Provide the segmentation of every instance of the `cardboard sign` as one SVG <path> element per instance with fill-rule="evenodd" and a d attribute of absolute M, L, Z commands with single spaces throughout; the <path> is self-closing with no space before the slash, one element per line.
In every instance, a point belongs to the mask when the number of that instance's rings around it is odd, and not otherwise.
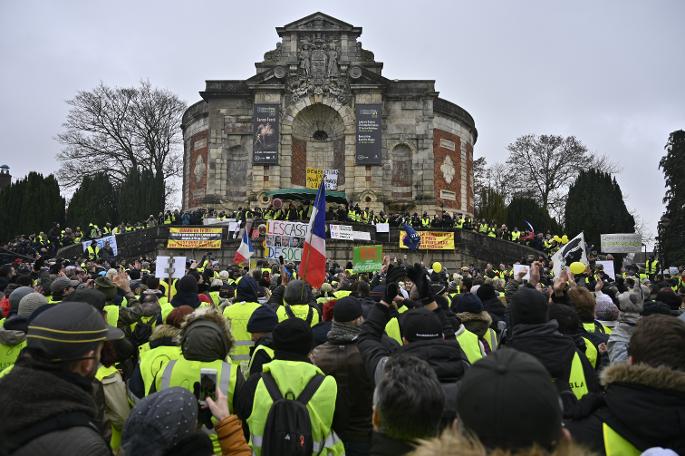
<path fill-rule="evenodd" d="M 352 240 L 354 239 L 354 232 L 351 226 L 341 225 L 330 225 L 330 235 L 331 239 Z"/>
<path fill-rule="evenodd" d="M 186 257 L 181 256 L 173 257 L 173 263 L 170 262 L 170 256 L 158 256 L 155 263 L 156 267 L 155 272 L 155 278 L 166 279 L 169 277 L 169 267 L 173 269 L 171 276 L 173 278 L 180 279 L 184 277 L 186 270 Z"/>
<path fill-rule="evenodd" d="M 324 172 L 324 182 L 326 190 L 337 190 L 337 186 L 339 170 L 335 169 L 326 169 Z"/>
<path fill-rule="evenodd" d="M 374 245 L 370 246 L 362 246 L 354 247 L 353 252 L 353 272 L 373 272 L 381 270 L 383 257 L 381 245 Z"/>
<path fill-rule="evenodd" d="M 358 240 L 363 240 L 370 241 L 371 239 L 370 232 L 360 231 L 353 231 L 353 239 Z"/>
<path fill-rule="evenodd" d="M 116 235 L 112 235 L 96 239 L 95 240 L 99 248 L 102 249 L 107 241 L 112 248 L 113 254 L 116 257 L 118 254 L 118 250 L 116 240 Z M 86 252 L 89 245 L 91 244 L 92 240 L 88 240 L 83 242 L 82 243 L 83 252 Z"/>
<path fill-rule="evenodd" d="M 304 223 L 274 220 L 267 221 L 267 230 L 265 238 L 265 258 L 270 259 L 278 260 L 279 256 L 283 256 L 285 261 L 292 261 L 297 262 L 301 261 L 305 237 L 308 230 L 308 224 Z"/>

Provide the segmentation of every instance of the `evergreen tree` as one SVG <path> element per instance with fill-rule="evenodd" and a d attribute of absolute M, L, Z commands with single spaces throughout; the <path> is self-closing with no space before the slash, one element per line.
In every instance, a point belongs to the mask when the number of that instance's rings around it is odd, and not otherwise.
<path fill-rule="evenodd" d="M 112 223 L 113 225 L 117 223 L 117 210 L 115 190 L 107 175 L 103 173 L 98 173 L 92 176 L 87 176 L 83 177 L 81 184 L 74 193 L 68 207 L 67 214 L 67 219 L 70 226 L 79 226 L 84 229 L 89 223 L 94 223 L 101 227 L 106 223 Z"/>
<path fill-rule="evenodd" d="M 660 242 L 665 250 L 668 263 L 678 265 L 685 264 L 685 131 L 679 130 L 671 133 L 666 147 L 667 154 L 660 160 L 659 167 L 664 173 L 667 189 L 663 201 L 666 205 L 665 215 L 671 222 L 664 228 Z"/>
<path fill-rule="evenodd" d="M 7 187 L 0 192 L 0 205 L 3 209 L 0 213 L 0 240 L 7 241 L 21 234 L 29 235 L 42 231 L 46 232 L 56 223 L 63 224 L 65 213 L 65 200 L 61 197 L 58 183 L 52 174 L 46 177 L 39 173 L 31 172 L 27 176 Z"/>
<path fill-rule="evenodd" d="M 503 196 L 493 188 L 486 188 L 481 192 L 480 203 L 479 207 L 477 209 L 476 218 L 483 219 L 488 223 L 493 222 L 497 225 L 500 225 L 506 223 L 507 217 L 507 208 Z"/>
<path fill-rule="evenodd" d="M 529 230 L 525 222 L 529 222 L 534 228 L 536 232 L 551 232 L 555 234 L 560 234 L 560 228 L 556 222 L 550 216 L 547 211 L 538 204 L 536 200 L 530 197 L 522 196 L 517 196 L 512 199 L 507 208 L 507 224 L 510 230 L 516 227 L 523 231 Z"/>
<path fill-rule="evenodd" d="M 574 236 L 581 232 L 585 233 L 586 242 L 592 244 L 598 249 L 600 245 L 600 234 L 615 233 L 633 233 L 635 228 L 635 222 L 633 217 L 628 211 L 624 202 L 620 187 L 614 178 L 608 173 L 593 169 L 581 172 L 569 190 L 568 198 L 565 207 L 565 213 L 568 235 Z"/>

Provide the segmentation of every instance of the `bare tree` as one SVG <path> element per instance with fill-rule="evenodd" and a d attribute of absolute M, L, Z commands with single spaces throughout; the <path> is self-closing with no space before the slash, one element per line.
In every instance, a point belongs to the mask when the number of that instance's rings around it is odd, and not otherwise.
<path fill-rule="evenodd" d="M 529 134 L 518 138 L 515 142 L 508 146 L 509 156 L 506 162 L 507 170 L 507 181 L 513 194 L 526 194 L 532 196 L 539 201 L 542 207 L 550 213 L 559 214 L 563 212 L 567 190 L 580 171 L 598 167 L 605 171 L 610 164 L 606 157 L 594 158 L 583 144 L 575 136 L 564 137 L 556 135 L 535 135 Z"/>
<path fill-rule="evenodd" d="M 78 185 L 84 176 L 104 171 L 114 183 L 122 183 L 132 169 L 147 170 L 162 176 L 166 183 L 170 177 L 180 176 L 182 165 L 179 151 L 181 118 L 186 106 L 177 96 L 168 90 L 154 88 L 145 80 L 139 87 L 125 88 L 111 88 L 101 83 L 91 91 L 81 91 L 72 99 L 67 102 L 71 108 L 63 125 L 65 130 L 57 136 L 57 140 L 64 145 L 64 149 L 56 156 L 62 163 L 58 174 L 61 185 L 72 187 Z"/>

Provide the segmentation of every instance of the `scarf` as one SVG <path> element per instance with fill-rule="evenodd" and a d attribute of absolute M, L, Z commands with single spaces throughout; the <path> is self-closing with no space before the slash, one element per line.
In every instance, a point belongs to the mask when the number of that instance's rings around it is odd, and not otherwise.
<path fill-rule="evenodd" d="M 344 323 L 333 321 L 331 328 L 327 335 L 328 340 L 334 342 L 351 342 L 356 340 L 359 335 L 361 331 L 360 327 L 350 323 Z"/>

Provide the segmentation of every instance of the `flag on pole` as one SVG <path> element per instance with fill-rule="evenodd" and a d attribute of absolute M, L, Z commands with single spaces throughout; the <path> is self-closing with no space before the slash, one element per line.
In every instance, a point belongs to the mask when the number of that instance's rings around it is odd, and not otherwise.
<path fill-rule="evenodd" d="M 254 254 L 254 250 L 251 243 L 250 238 L 248 234 L 251 227 L 251 223 L 247 223 L 243 232 L 241 243 L 238 249 L 235 253 L 233 260 L 235 264 L 242 264 L 249 261 L 250 257 Z"/>
<path fill-rule="evenodd" d="M 555 277 L 559 277 L 560 274 L 563 268 L 570 266 L 574 262 L 581 262 L 588 266 L 589 263 L 587 257 L 586 246 L 583 231 L 565 245 L 560 248 L 552 257 L 553 271 Z"/>
<path fill-rule="evenodd" d="M 318 289 L 323 284 L 326 274 L 325 229 L 326 200 L 324 180 L 322 180 L 317 193 L 311 215 L 302 253 L 302 260 L 299 267 L 299 276 L 313 287 Z"/>

